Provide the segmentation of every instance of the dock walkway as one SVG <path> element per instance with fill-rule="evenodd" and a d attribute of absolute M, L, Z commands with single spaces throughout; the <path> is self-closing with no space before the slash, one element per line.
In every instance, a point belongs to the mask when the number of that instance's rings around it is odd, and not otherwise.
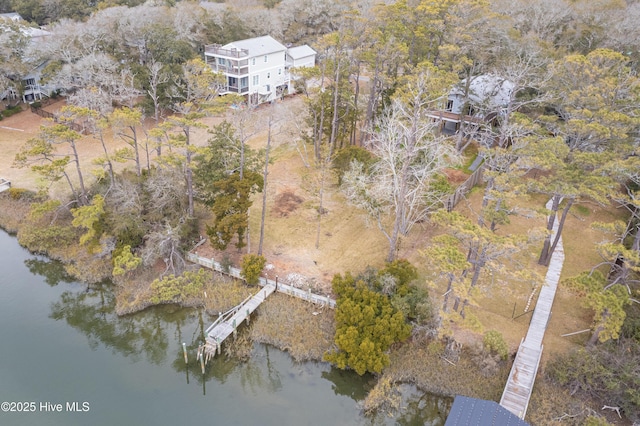
<path fill-rule="evenodd" d="M 551 315 L 551 310 L 564 261 L 564 254 L 562 242 L 561 236 L 552 257 L 545 279 L 545 283 L 540 292 L 526 336 L 521 342 L 499 404 L 521 418 L 525 418 L 543 349 L 543 337 Z M 551 238 L 554 239 L 558 229 L 559 221 L 555 220 Z M 551 208 L 551 200 L 546 205 L 547 210 Z"/>
<path fill-rule="evenodd" d="M 236 307 L 224 315 L 222 315 L 210 326 L 206 329 L 206 352 L 212 354 L 219 353 L 222 342 L 232 334 L 243 321 L 248 321 L 251 313 L 253 313 L 264 300 L 275 291 L 275 284 L 271 283 L 266 285 L 255 295 L 249 297 Z"/>
<path fill-rule="evenodd" d="M 259 285 L 263 287 L 273 283 L 277 292 L 283 293 L 316 304 L 326 306 L 332 308 L 336 308 L 336 301 L 328 296 L 321 295 L 292 286 L 281 280 L 273 280 L 263 277 L 259 277 Z M 212 269 L 238 279 L 243 279 L 241 275 L 241 270 L 233 267 L 228 268 L 224 268 L 220 263 L 211 258 L 205 258 L 193 253 L 187 253 L 187 260 L 207 268 Z"/>
<path fill-rule="evenodd" d="M 244 321 L 248 321 L 250 316 L 267 297 L 276 291 L 320 305 L 335 308 L 337 302 L 328 296 L 320 295 L 294 287 L 282 282 L 260 277 L 259 284 L 262 288 L 256 295 L 250 296 L 237 306 L 219 317 L 206 331 L 206 338 L 205 351 L 210 357 L 220 352 L 221 345 L 237 328 Z M 243 279 L 240 270 L 232 267 L 226 268 L 211 258 L 205 258 L 193 253 L 187 253 L 187 260 L 213 270 L 224 273 L 234 278 Z"/>
<path fill-rule="evenodd" d="M 2 178 L 0 178 L 0 193 L 10 189 L 11 187 L 11 183 L 9 180 Z"/>

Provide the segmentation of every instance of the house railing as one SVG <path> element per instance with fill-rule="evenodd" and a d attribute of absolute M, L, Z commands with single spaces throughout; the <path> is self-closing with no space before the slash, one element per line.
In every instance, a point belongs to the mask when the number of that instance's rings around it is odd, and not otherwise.
<path fill-rule="evenodd" d="M 220 56 L 235 58 L 244 58 L 248 57 L 249 51 L 245 49 L 224 49 L 218 44 L 205 45 L 205 54 L 215 55 Z"/>
<path fill-rule="evenodd" d="M 225 59 L 223 63 L 220 63 L 219 58 L 215 57 L 207 57 L 206 62 L 212 69 L 212 70 L 216 72 L 234 75 L 245 75 L 249 74 L 248 60 L 244 60 L 236 61 Z"/>
<path fill-rule="evenodd" d="M 228 86 L 227 87 L 227 92 L 229 92 L 241 94 L 245 94 L 249 92 L 249 88 L 248 86 L 240 87 L 230 85 Z"/>
<path fill-rule="evenodd" d="M 227 66 L 218 64 L 215 68 L 216 72 L 220 72 L 228 74 L 240 76 L 241 75 L 245 75 L 249 74 L 249 68 L 248 66 L 244 67 L 234 66 Z"/>

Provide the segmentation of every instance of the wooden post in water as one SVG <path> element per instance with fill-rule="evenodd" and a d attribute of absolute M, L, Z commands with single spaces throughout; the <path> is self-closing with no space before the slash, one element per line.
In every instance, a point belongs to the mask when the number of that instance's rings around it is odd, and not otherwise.
<path fill-rule="evenodd" d="M 186 364 L 188 364 L 188 358 L 186 346 L 186 343 L 183 342 L 182 344 L 184 357 L 185 363 Z"/>

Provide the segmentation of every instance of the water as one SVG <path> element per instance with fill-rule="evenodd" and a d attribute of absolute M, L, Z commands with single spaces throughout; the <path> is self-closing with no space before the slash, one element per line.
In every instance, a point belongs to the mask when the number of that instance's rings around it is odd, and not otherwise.
<path fill-rule="evenodd" d="M 372 379 L 335 369 L 324 363 L 296 363 L 285 353 L 268 346 L 256 345 L 250 361 L 244 363 L 221 356 L 210 362 L 204 378 L 194 358 L 197 345 L 210 319 L 199 311 L 164 306 L 121 318 L 113 313 L 114 301 L 109 284 L 90 289 L 67 276 L 59 263 L 29 253 L 18 245 L 14 238 L 0 231 L 0 377 L 0 402 L 14 402 L 10 409 L 27 408 L 29 412 L 0 412 L 0 425 L 114 425 L 151 424 L 164 425 L 187 424 L 244 425 L 364 425 L 372 424 L 442 425 L 451 403 L 449 399 L 419 393 L 407 386 L 400 415 L 392 419 L 385 414 L 372 418 L 362 417 L 358 404 L 372 384 Z M 190 364 L 187 369 L 182 354 L 182 341 L 188 344 Z"/>

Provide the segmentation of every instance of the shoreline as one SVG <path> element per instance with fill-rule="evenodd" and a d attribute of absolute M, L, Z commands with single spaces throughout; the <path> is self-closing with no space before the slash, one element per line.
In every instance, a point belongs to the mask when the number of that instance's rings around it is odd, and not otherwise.
<path fill-rule="evenodd" d="M 510 367 L 511 359 L 501 363 L 489 360 L 473 347 L 466 347 L 458 353 L 459 357 L 456 363 L 446 362 L 445 346 L 440 340 L 413 337 L 391 349 L 391 364 L 376 379 L 376 383 L 363 403 L 367 410 L 388 409 L 393 390 L 405 384 L 413 385 L 421 391 L 443 397 L 453 397 L 458 394 L 491 400 L 498 399 Z M 288 353 L 296 362 L 311 361 L 325 362 L 322 355 L 332 348 L 335 329 L 332 309 L 327 308 L 318 315 L 317 305 L 282 294 L 275 294 L 257 310 L 258 314 L 246 331 L 246 336 L 240 339 L 236 348 L 225 345 L 224 354 L 241 358 L 248 356 L 246 347 L 240 340 L 271 345 Z M 209 314 L 224 310 L 220 307 L 209 306 L 210 301 L 202 297 L 194 297 L 179 301 L 154 303 L 150 299 L 149 289 L 153 270 L 151 266 L 138 278 L 144 290 L 135 293 L 135 302 L 124 307 L 119 301 L 116 312 L 118 316 L 134 314 L 156 305 L 171 304 L 189 309 L 203 308 Z M 0 195 L 0 228 L 19 240 L 20 232 L 25 225 L 30 202 L 10 196 L 8 191 Z M 84 262 L 91 264 L 91 259 L 74 257 L 80 250 L 66 250 L 62 247 L 56 247 L 60 252 L 34 251 L 27 247 L 30 251 L 62 262 L 69 274 L 79 281 L 89 282 L 73 273 L 85 270 Z M 218 293 L 222 286 L 226 286 L 226 303 L 236 304 L 246 297 L 247 291 L 255 292 L 258 287 L 249 287 L 219 280 L 214 282 L 213 273 L 206 294 Z M 541 378 L 539 387 L 556 394 L 554 405 L 566 407 L 576 404 L 565 391 L 549 384 Z M 111 279 L 116 298 L 130 296 L 122 293 L 124 287 L 111 277 L 102 277 Z M 530 410 L 530 416 L 541 416 L 534 404 Z"/>

